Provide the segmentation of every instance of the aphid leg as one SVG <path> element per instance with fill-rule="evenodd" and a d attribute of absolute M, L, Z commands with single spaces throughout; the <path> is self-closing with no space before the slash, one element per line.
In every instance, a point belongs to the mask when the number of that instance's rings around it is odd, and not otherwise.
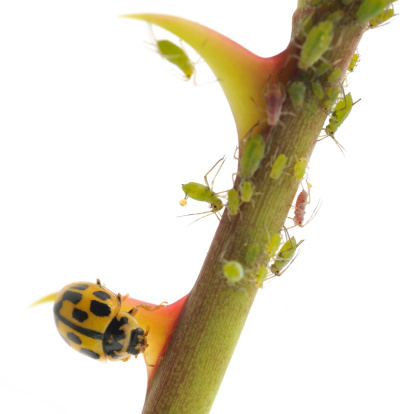
<path fill-rule="evenodd" d="M 207 187 L 208 187 L 212 190 L 213 190 L 214 184 L 214 182 L 223 165 L 225 161 L 225 156 L 224 156 L 205 174 L 204 179 Z M 213 178 L 212 182 L 211 187 L 209 186 L 207 178 L 208 174 L 215 168 L 220 161 L 223 161 L 220 166 Z"/>

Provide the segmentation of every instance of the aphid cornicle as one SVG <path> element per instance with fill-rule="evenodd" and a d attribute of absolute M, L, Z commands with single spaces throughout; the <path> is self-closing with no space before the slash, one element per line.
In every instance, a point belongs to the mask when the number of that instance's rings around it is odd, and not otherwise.
<path fill-rule="evenodd" d="M 96 283 L 80 282 L 67 285 L 59 292 L 54 305 L 54 315 L 57 328 L 61 336 L 71 347 L 79 352 L 96 360 L 104 362 L 108 360 L 116 361 L 120 360 L 127 361 L 133 354 L 136 358 L 139 353 L 143 353 L 147 346 L 148 328 L 146 332 L 139 326 L 134 316 L 139 309 L 135 306 L 128 312 L 120 311 L 121 305 L 121 298 L 101 285 L 98 279 Z"/>

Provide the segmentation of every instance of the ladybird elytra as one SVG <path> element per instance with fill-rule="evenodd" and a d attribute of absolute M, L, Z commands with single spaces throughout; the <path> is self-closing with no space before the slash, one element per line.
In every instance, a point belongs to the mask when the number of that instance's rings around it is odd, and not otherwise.
<path fill-rule="evenodd" d="M 108 360 L 127 360 L 133 355 L 137 356 L 140 352 L 144 352 L 147 345 L 146 340 L 147 333 L 138 324 L 134 316 L 137 311 L 136 307 L 132 308 L 129 313 L 120 311 L 121 303 L 120 296 L 103 287 L 98 279 L 97 283 L 79 282 L 68 285 L 59 292 L 54 305 L 54 313 L 57 329 L 64 340 L 75 350 L 96 360 L 104 362 Z"/>

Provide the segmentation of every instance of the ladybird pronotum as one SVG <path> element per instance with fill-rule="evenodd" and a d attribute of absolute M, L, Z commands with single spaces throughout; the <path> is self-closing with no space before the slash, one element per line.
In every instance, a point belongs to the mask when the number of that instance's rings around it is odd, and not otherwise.
<path fill-rule="evenodd" d="M 85 355 L 103 362 L 110 360 L 114 361 L 121 360 L 126 361 L 132 356 L 144 352 L 147 346 L 146 336 L 149 333 L 140 328 L 134 316 L 139 308 L 134 307 L 128 312 L 120 311 L 121 305 L 121 298 L 101 285 L 99 279 L 96 283 L 80 282 L 67 285 L 59 292 L 54 305 L 54 315 L 57 328 L 61 336 L 72 348 Z"/>

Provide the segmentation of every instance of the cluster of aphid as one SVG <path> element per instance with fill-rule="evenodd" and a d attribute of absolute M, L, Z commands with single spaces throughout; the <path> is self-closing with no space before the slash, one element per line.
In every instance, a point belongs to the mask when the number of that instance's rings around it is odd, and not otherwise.
<path fill-rule="evenodd" d="M 345 94 L 343 86 L 344 82 L 340 83 L 342 76 L 342 70 L 337 66 L 341 61 L 331 61 L 326 57 L 333 48 L 333 28 L 348 16 L 340 9 L 324 17 L 320 21 L 314 22 L 312 15 L 303 22 L 301 31 L 297 37 L 301 44 L 296 44 L 300 51 L 298 58 L 298 66 L 301 70 L 299 74 L 299 78 L 287 86 L 287 93 L 295 109 L 302 109 L 306 102 L 312 102 L 312 100 L 306 99 L 307 95 L 313 97 L 323 105 L 324 109 L 330 116 L 328 123 L 324 129 L 325 135 L 319 139 L 331 137 L 339 147 L 343 148 L 333 136 L 349 115 L 354 104 L 351 94 Z M 394 0 L 364 0 L 358 5 L 352 0 L 340 0 L 344 6 L 356 7 L 355 22 L 361 26 L 365 25 L 369 28 L 374 28 L 382 25 L 395 15 L 393 4 Z M 348 72 L 353 72 L 359 61 L 359 56 L 356 52 L 352 57 L 348 68 Z M 324 2 L 323 0 L 309 0 L 309 5 L 314 6 Z"/>

